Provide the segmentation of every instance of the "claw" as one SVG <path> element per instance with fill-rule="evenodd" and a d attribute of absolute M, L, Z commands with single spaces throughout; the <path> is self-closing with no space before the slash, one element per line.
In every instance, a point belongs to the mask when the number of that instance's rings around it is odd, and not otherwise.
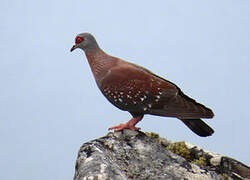
<path fill-rule="evenodd" d="M 135 118 L 132 118 L 131 120 L 124 124 L 121 124 L 117 126 L 113 126 L 108 129 L 109 130 L 114 130 L 115 132 L 120 131 L 124 129 L 129 129 L 135 131 L 137 131 L 141 129 L 142 128 L 135 127 L 136 124 L 141 120 L 142 120 L 143 116 L 143 115 Z"/>
<path fill-rule="evenodd" d="M 140 128 L 139 128 L 129 124 L 130 123 L 125 123 L 127 124 L 121 124 L 117 126 L 113 126 L 108 129 L 109 130 L 114 130 L 116 132 L 120 131 L 124 129 L 128 129 L 136 131 L 142 129 Z"/>

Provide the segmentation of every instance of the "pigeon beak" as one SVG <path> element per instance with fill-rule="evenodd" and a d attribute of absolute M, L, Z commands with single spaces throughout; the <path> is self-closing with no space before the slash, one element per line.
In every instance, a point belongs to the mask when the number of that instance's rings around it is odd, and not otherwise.
<path fill-rule="evenodd" d="M 74 46 L 70 49 L 70 53 L 71 52 L 77 48 L 77 46 L 76 45 L 72 45 Z"/>

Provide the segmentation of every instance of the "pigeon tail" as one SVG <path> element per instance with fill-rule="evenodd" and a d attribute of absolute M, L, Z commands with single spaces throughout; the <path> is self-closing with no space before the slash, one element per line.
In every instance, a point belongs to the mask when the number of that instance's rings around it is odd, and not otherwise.
<path fill-rule="evenodd" d="M 200 119 L 180 119 L 184 124 L 190 128 L 193 132 L 202 137 L 211 136 L 214 132 L 214 130 L 203 121 Z"/>

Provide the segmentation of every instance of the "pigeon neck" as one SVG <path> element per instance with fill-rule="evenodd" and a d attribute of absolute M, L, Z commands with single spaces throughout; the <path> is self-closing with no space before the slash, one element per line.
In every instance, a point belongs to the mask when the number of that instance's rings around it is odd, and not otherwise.
<path fill-rule="evenodd" d="M 113 58 L 105 53 L 104 51 L 99 48 L 97 49 L 99 50 L 91 51 L 85 51 L 86 56 L 88 60 L 90 66 L 93 74 L 98 85 L 99 86 L 102 80 L 102 79 L 108 71 L 114 64 L 115 62 Z"/>
<path fill-rule="evenodd" d="M 90 43 L 83 48 L 82 48 L 85 52 L 86 53 L 94 53 L 96 51 L 100 50 L 100 49 L 96 41 L 94 43 Z"/>

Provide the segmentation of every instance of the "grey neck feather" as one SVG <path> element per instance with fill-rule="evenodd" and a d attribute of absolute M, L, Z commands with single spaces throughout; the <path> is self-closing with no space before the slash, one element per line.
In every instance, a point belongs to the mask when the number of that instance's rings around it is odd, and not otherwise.
<path fill-rule="evenodd" d="M 94 52 L 98 50 L 100 50 L 100 48 L 98 44 L 97 43 L 97 42 L 92 43 L 92 42 L 88 44 L 82 49 L 87 53 L 90 52 Z"/>

